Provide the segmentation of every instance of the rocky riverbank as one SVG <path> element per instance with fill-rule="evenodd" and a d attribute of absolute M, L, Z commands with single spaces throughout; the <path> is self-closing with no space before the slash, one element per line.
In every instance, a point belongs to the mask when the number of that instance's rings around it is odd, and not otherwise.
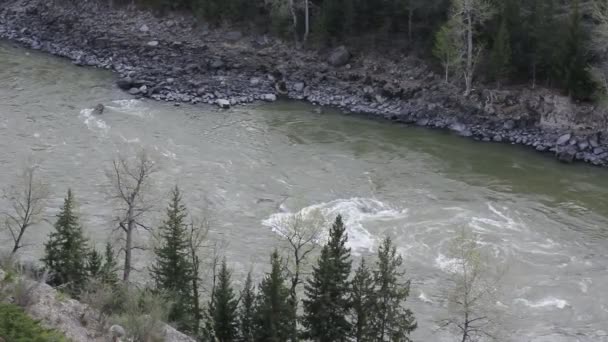
<path fill-rule="evenodd" d="M 247 36 L 238 31 L 215 30 L 186 15 L 174 15 L 158 18 L 148 12 L 127 9 L 111 10 L 103 3 L 92 1 L 60 4 L 39 0 L 0 0 L 0 37 L 16 42 L 26 47 L 71 59 L 75 64 L 113 70 L 119 75 L 118 86 L 133 95 L 177 103 L 209 103 L 223 108 L 260 101 L 274 101 L 279 97 L 308 101 L 316 105 L 337 107 L 346 112 L 363 114 L 396 122 L 449 130 L 480 141 L 520 144 L 554 155 L 563 162 L 583 161 L 600 166 L 608 166 L 608 114 L 589 104 L 574 104 L 567 98 L 545 89 L 518 88 L 501 90 L 484 89 L 475 91 L 468 97 L 461 96 L 459 88 L 448 84 L 425 63 L 412 57 L 376 53 L 354 54 L 344 47 L 325 52 L 296 50 L 290 45 L 264 35 Z"/>

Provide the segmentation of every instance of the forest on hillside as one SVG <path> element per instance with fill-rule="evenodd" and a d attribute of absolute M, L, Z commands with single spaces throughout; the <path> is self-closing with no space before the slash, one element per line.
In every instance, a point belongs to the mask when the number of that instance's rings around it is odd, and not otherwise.
<path fill-rule="evenodd" d="M 447 82 L 462 82 L 466 94 L 471 91 L 473 79 L 499 86 L 517 84 L 538 85 L 558 89 L 575 99 L 590 100 L 601 100 L 606 91 L 607 69 L 604 56 L 608 46 L 608 1 L 604 0 L 310 0 L 140 0 L 140 5 L 152 7 L 162 13 L 168 11 L 188 11 L 215 25 L 239 24 L 295 41 L 298 46 L 326 47 L 341 44 L 372 50 L 400 49 L 432 60 L 437 66 L 442 68 Z"/>

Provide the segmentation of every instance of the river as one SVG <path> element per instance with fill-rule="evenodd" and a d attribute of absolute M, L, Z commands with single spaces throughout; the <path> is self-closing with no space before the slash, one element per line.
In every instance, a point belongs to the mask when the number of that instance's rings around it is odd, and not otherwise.
<path fill-rule="evenodd" d="M 608 171 L 583 165 L 565 166 L 546 156 L 517 147 L 498 144 L 482 144 L 442 132 L 401 126 L 333 113 L 316 114 L 309 105 L 286 102 L 235 108 L 227 111 L 205 106 L 174 105 L 135 99 L 115 88 L 113 75 L 105 71 L 76 67 L 67 61 L 0 43 L 0 186 L 10 184 L 27 158 L 40 163 L 40 174 L 49 182 L 52 194 L 47 215 L 52 220 L 68 187 L 74 189 L 87 233 L 101 247 L 112 228 L 112 204 L 108 201 L 105 172 L 118 154 L 131 155 L 142 147 L 151 152 L 159 166 L 153 193 L 158 207 L 150 221 L 158 220 L 168 190 L 177 183 L 183 190 L 187 204 L 195 215 L 207 211 L 212 218 L 212 238 L 225 242 L 224 252 L 239 276 L 252 267 L 261 273 L 278 238 L 267 224 L 284 213 L 318 208 L 329 217 L 340 212 L 345 218 L 353 251 L 357 255 L 373 253 L 383 235 L 391 236 L 398 246 L 413 287 L 408 301 L 420 324 L 413 337 L 417 341 L 453 341 L 453 335 L 437 330 L 437 322 L 446 311 L 444 292 L 446 273 L 453 261 L 447 256 L 448 243 L 463 226 L 477 233 L 492 265 L 504 270 L 497 305 L 501 310 L 502 341 L 608 341 Z M 39 257 L 50 226 L 33 227 L 24 256 Z M 91 115 L 93 105 L 103 102 L 107 109 L 102 116 Z"/>

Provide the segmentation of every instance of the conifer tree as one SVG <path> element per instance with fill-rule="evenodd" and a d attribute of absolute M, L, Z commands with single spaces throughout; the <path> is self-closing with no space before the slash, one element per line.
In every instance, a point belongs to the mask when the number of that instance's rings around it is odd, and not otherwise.
<path fill-rule="evenodd" d="M 116 273 L 117 269 L 117 263 L 112 246 L 111 246 L 110 242 L 107 242 L 105 247 L 104 258 L 103 266 L 101 267 L 100 278 L 102 283 L 110 285 L 116 285 L 118 282 L 118 277 Z"/>
<path fill-rule="evenodd" d="M 338 216 L 330 230 L 328 243 L 323 246 L 318 263 L 313 269 L 312 277 L 307 282 L 305 289 L 306 297 L 303 301 L 304 312 L 303 323 L 306 337 L 313 340 L 322 342 L 343 341 L 347 339 L 351 327 L 347 317 L 350 305 L 349 300 L 349 284 L 348 279 L 351 269 L 350 249 L 346 247 L 347 235 L 341 216 Z"/>
<path fill-rule="evenodd" d="M 374 271 L 375 293 L 375 307 L 373 311 L 372 326 L 374 336 L 373 341 L 401 341 L 405 342 L 410 341 L 409 335 L 417 326 L 413 313 L 408 309 L 404 307 L 405 302 L 409 294 L 410 286 L 410 281 L 403 280 L 405 274 L 401 269 L 403 261 L 401 256 L 397 254 L 396 248 L 392 243 L 391 239 L 388 236 L 383 242 L 378 251 L 376 266 Z"/>
<path fill-rule="evenodd" d="M 73 295 L 78 295 L 82 289 L 87 279 L 87 241 L 83 233 L 75 208 L 74 198 L 71 190 L 68 190 L 67 196 L 54 224 L 54 231 L 50 234 L 49 239 L 45 244 L 45 256 L 42 260 L 47 270 L 52 274 L 50 284 L 54 286 L 65 285 L 69 293 Z"/>
<path fill-rule="evenodd" d="M 209 314 L 213 322 L 213 328 L 217 342 L 227 342 L 236 341 L 238 334 L 238 321 L 237 313 L 238 303 L 235 297 L 234 291 L 231 284 L 231 273 L 227 266 L 225 258 L 221 265 L 217 280 L 217 286 L 214 290 Z"/>
<path fill-rule="evenodd" d="M 101 254 L 93 247 L 92 250 L 88 253 L 87 264 L 87 272 L 89 277 L 96 278 L 100 276 L 102 271 L 103 263 L 103 259 Z"/>
<path fill-rule="evenodd" d="M 157 290 L 168 294 L 174 303 L 169 314 L 169 319 L 177 324 L 179 330 L 190 331 L 192 323 L 192 292 L 191 288 L 192 266 L 189 260 L 187 226 L 184 221 L 186 217 L 186 209 L 182 202 L 181 194 L 177 186 L 172 190 L 166 218 L 159 230 L 159 244 L 154 249 L 155 261 L 150 270 L 151 276 L 155 283 Z"/>
<path fill-rule="evenodd" d="M 503 18 L 496 36 L 491 53 L 491 68 L 493 76 L 497 83 L 498 87 L 500 87 L 500 82 L 508 76 L 510 70 L 511 58 L 510 36 L 509 35 L 506 19 Z"/>
<path fill-rule="evenodd" d="M 255 341 L 262 342 L 282 342 L 289 341 L 292 334 L 292 330 L 296 317 L 293 304 L 291 303 L 289 290 L 285 283 L 285 278 L 282 272 L 283 264 L 276 249 L 271 256 L 271 271 L 262 281 L 260 285 L 255 307 Z"/>
<path fill-rule="evenodd" d="M 240 334 L 240 341 L 245 342 L 254 342 L 254 325 L 255 293 L 252 280 L 251 272 L 249 272 L 246 279 L 244 287 L 241 293 L 241 298 L 239 314 Z"/>
<path fill-rule="evenodd" d="M 352 282 L 351 298 L 352 312 L 352 316 L 351 321 L 353 325 L 352 334 L 353 340 L 357 342 L 364 342 L 373 340 L 371 328 L 371 320 L 375 306 L 374 280 L 372 274 L 366 264 L 365 259 L 362 259 L 359 267 L 355 272 Z"/>

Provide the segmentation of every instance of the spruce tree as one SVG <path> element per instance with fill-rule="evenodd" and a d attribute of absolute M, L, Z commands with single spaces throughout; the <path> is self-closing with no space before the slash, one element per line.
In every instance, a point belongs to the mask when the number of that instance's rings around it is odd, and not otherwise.
<path fill-rule="evenodd" d="M 84 237 L 82 228 L 75 210 L 75 204 L 73 195 L 71 190 L 68 190 L 67 196 L 54 224 L 54 231 L 50 234 L 49 239 L 45 244 L 45 255 L 42 260 L 46 268 L 51 274 L 51 280 L 49 283 L 54 286 L 64 285 L 69 293 L 73 295 L 78 295 L 82 289 L 87 279 L 87 239 Z"/>
<path fill-rule="evenodd" d="M 104 258 L 103 266 L 101 267 L 100 278 L 102 283 L 110 285 L 116 285 L 118 282 L 118 277 L 116 273 L 117 269 L 117 263 L 112 246 L 111 246 L 110 242 L 107 242 L 105 247 Z"/>
<path fill-rule="evenodd" d="M 240 341 L 245 342 L 254 342 L 254 325 L 255 293 L 252 280 L 251 272 L 249 272 L 243 289 L 241 293 L 241 299 L 239 313 L 240 337 Z"/>
<path fill-rule="evenodd" d="M 154 264 L 150 269 L 151 276 L 155 283 L 156 289 L 169 295 L 173 303 L 169 315 L 169 319 L 177 324 L 179 330 L 190 331 L 192 327 L 193 306 L 192 299 L 191 279 L 193 275 L 192 268 L 189 257 L 186 217 L 186 209 L 182 202 L 182 197 L 177 186 L 171 191 L 171 199 L 166 213 L 167 217 L 159 229 L 159 241 L 158 246 L 154 248 L 155 258 Z"/>
<path fill-rule="evenodd" d="M 290 293 L 288 288 L 285 284 L 285 278 L 282 272 L 283 265 L 276 249 L 271 256 L 271 271 L 262 281 L 260 285 L 255 307 L 255 341 L 260 342 L 282 342 L 289 341 L 292 334 L 292 330 L 296 317 L 290 298 Z"/>
<path fill-rule="evenodd" d="M 231 273 L 227 266 L 225 258 L 221 265 L 217 280 L 217 285 L 213 292 L 212 301 L 209 314 L 213 322 L 213 328 L 217 342 L 227 342 L 236 341 L 238 334 L 238 326 L 237 313 L 238 303 L 235 297 L 234 291 L 231 284 Z"/>
<path fill-rule="evenodd" d="M 350 305 L 349 300 L 349 284 L 348 279 L 351 269 L 350 249 L 346 247 L 347 235 L 341 216 L 338 216 L 330 230 L 328 243 L 323 246 L 317 265 L 313 267 L 313 273 L 311 278 L 307 280 L 305 287 L 306 298 L 303 302 L 304 313 L 303 322 L 306 338 L 321 342 L 342 341 L 347 339 L 351 327 L 347 317 Z"/>
<path fill-rule="evenodd" d="M 365 259 L 362 259 L 359 267 L 356 271 L 352 283 L 351 297 L 352 313 L 351 321 L 353 326 L 352 335 L 353 340 L 357 342 L 365 342 L 373 340 L 371 321 L 375 307 L 375 303 L 374 280 L 372 274 L 366 264 Z"/>
<path fill-rule="evenodd" d="M 490 61 L 492 74 L 499 88 L 501 81 L 507 78 L 510 71 L 511 63 L 511 54 L 510 37 L 507 25 L 506 19 L 503 18 L 502 20 L 492 48 Z"/>
<path fill-rule="evenodd" d="M 374 272 L 375 294 L 375 306 L 371 320 L 374 337 L 373 341 L 401 341 L 405 342 L 410 341 L 409 335 L 417 326 L 413 313 L 408 309 L 404 307 L 405 302 L 409 294 L 410 286 L 410 281 L 403 279 L 405 274 L 401 269 L 403 261 L 401 256 L 397 254 L 396 248 L 392 243 L 391 239 L 388 236 L 383 242 L 378 251 L 376 266 Z"/>
<path fill-rule="evenodd" d="M 93 247 L 92 250 L 88 253 L 87 264 L 87 272 L 89 277 L 96 278 L 100 276 L 102 271 L 103 263 L 103 258 L 101 254 Z"/>

